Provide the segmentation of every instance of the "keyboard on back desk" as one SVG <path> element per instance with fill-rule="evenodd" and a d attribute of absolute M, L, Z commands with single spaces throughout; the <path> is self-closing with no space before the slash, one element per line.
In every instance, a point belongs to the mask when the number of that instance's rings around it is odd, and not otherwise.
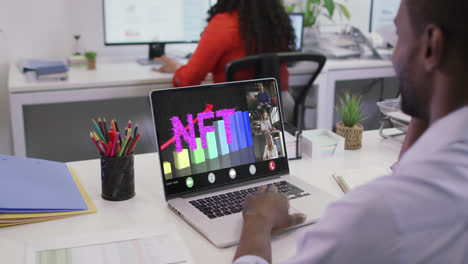
<path fill-rule="evenodd" d="M 204 214 L 211 219 L 241 212 L 245 198 L 249 194 L 253 194 L 259 189 L 257 187 L 250 188 L 241 190 L 213 196 L 201 199 L 189 201 L 190 204 L 195 207 Z M 285 181 L 275 182 L 274 184 L 278 189 L 279 192 L 287 195 L 289 200 L 298 198 L 310 195 L 309 193 L 306 193 L 301 189 Z"/>

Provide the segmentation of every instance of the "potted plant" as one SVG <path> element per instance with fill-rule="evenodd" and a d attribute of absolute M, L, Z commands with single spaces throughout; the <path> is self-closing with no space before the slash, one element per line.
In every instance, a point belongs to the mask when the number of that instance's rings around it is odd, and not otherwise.
<path fill-rule="evenodd" d="M 87 58 L 88 64 L 88 70 L 91 70 L 96 69 L 96 59 L 97 53 L 92 51 L 87 51 L 89 52 L 85 52 L 84 56 Z"/>
<path fill-rule="evenodd" d="M 362 140 L 363 126 L 359 123 L 368 118 L 364 116 L 362 111 L 361 96 L 351 95 L 350 91 L 345 91 L 344 98 L 339 98 L 341 107 L 338 106 L 334 107 L 340 116 L 342 121 L 336 124 L 336 133 L 344 137 L 345 139 L 345 149 L 350 150 L 360 149 L 362 146 Z"/>
<path fill-rule="evenodd" d="M 304 38 L 305 42 L 313 44 L 318 44 L 318 33 L 319 31 L 317 25 L 318 19 L 321 15 L 325 17 L 332 21 L 336 12 L 340 15 L 350 19 L 350 14 L 346 6 L 334 0 L 295 0 L 297 3 L 293 3 L 286 8 L 286 12 L 293 12 L 297 9 L 304 14 Z"/>

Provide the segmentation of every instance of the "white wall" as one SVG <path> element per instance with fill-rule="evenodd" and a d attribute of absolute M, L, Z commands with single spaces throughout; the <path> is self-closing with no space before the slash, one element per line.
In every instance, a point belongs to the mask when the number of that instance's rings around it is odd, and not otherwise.
<path fill-rule="evenodd" d="M 70 49 L 71 38 L 68 36 L 70 16 L 71 11 L 69 7 L 68 1 L 56 0 L 43 0 L 39 1 L 29 0 L 18 0 L 14 1 L 0 0 L 0 28 L 3 32 L 0 36 L 0 154 L 12 154 L 12 147 L 10 130 L 9 105 L 7 86 L 8 65 L 9 61 L 21 57 L 54 58 L 60 58 L 66 55 Z"/>
<path fill-rule="evenodd" d="M 104 46 L 102 19 L 102 0 L 96 0 L 17 0 L 13 1 L 5 0 L 0 0 L 0 28 L 5 34 L 0 33 L 0 154 L 11 154 L 12 148 L 10 130 L 9 105 L 7 89 L 8 62 L 21 58 L 35 58 L 64 59 L 72 52 L 74 42 L 73 35 L 80 34 L 82 47 L 87 50 L 97 51 L 98 57 L 119 56 L 146 57 L 148 48 L 144 46 Z M 348 7 L 352 17 L 350 23 L 357 26 L 366 33 L 368 29 L 370 6 L 370 0 L 342 0 Z M 286 0 L 287 4 L 295 0 Z"/>

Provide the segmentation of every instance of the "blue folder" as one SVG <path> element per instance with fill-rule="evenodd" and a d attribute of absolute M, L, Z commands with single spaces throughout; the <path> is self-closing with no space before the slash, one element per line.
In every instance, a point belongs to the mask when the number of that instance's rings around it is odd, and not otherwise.
<path fill-rule="evenodd" d="M 0 155 L 0 213 L 34 213 L 57 212 L 87 210 L 88 208 L 66 164 L 64 163 L 35 159 Z"/>
<path fill-rule="evenodd" d="M 54 74 L 63 73 L 68 71 L 69 69 L 65 62 L 61 61 L 51 61 L 43 60 L 27 59 L 23 61 L 22 62 L 23 72 L 30 71 L 34 71 L 37 75 Z"/>

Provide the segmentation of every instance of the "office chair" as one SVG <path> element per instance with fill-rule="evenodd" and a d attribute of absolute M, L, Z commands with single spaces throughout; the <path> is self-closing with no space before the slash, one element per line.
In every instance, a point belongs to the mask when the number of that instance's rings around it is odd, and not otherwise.
<path fill-rule="evenodd" d="M 305 120 L 305 103 L 307 95 L 312 87 L 315 80 L 320 73 L 326 61 L 326 57 L 318 53 L 288 52 L 283 52 L 279 53 L 268 53 L 249 56 L 234 60 L 228 63 L 225 70 L 226 80 L 229 81 L 236 81 L 235 74 L 242 70 L 253 69 L 255 72 L 254 78 L 263 78 L 272 77 L 276 79 L 279 85 L 281 85 L 280 72 L 280 65 L 284 63 L 290 65 L 300 61 L 309 61 L 317 63 L 317 68 L 312 74 L 308 82 L 303 86 L 295 88 L 295 97 L 293 94 L 294 104 L 294 117 L 295 125 L 299 131 L 303 131 Z"/>

